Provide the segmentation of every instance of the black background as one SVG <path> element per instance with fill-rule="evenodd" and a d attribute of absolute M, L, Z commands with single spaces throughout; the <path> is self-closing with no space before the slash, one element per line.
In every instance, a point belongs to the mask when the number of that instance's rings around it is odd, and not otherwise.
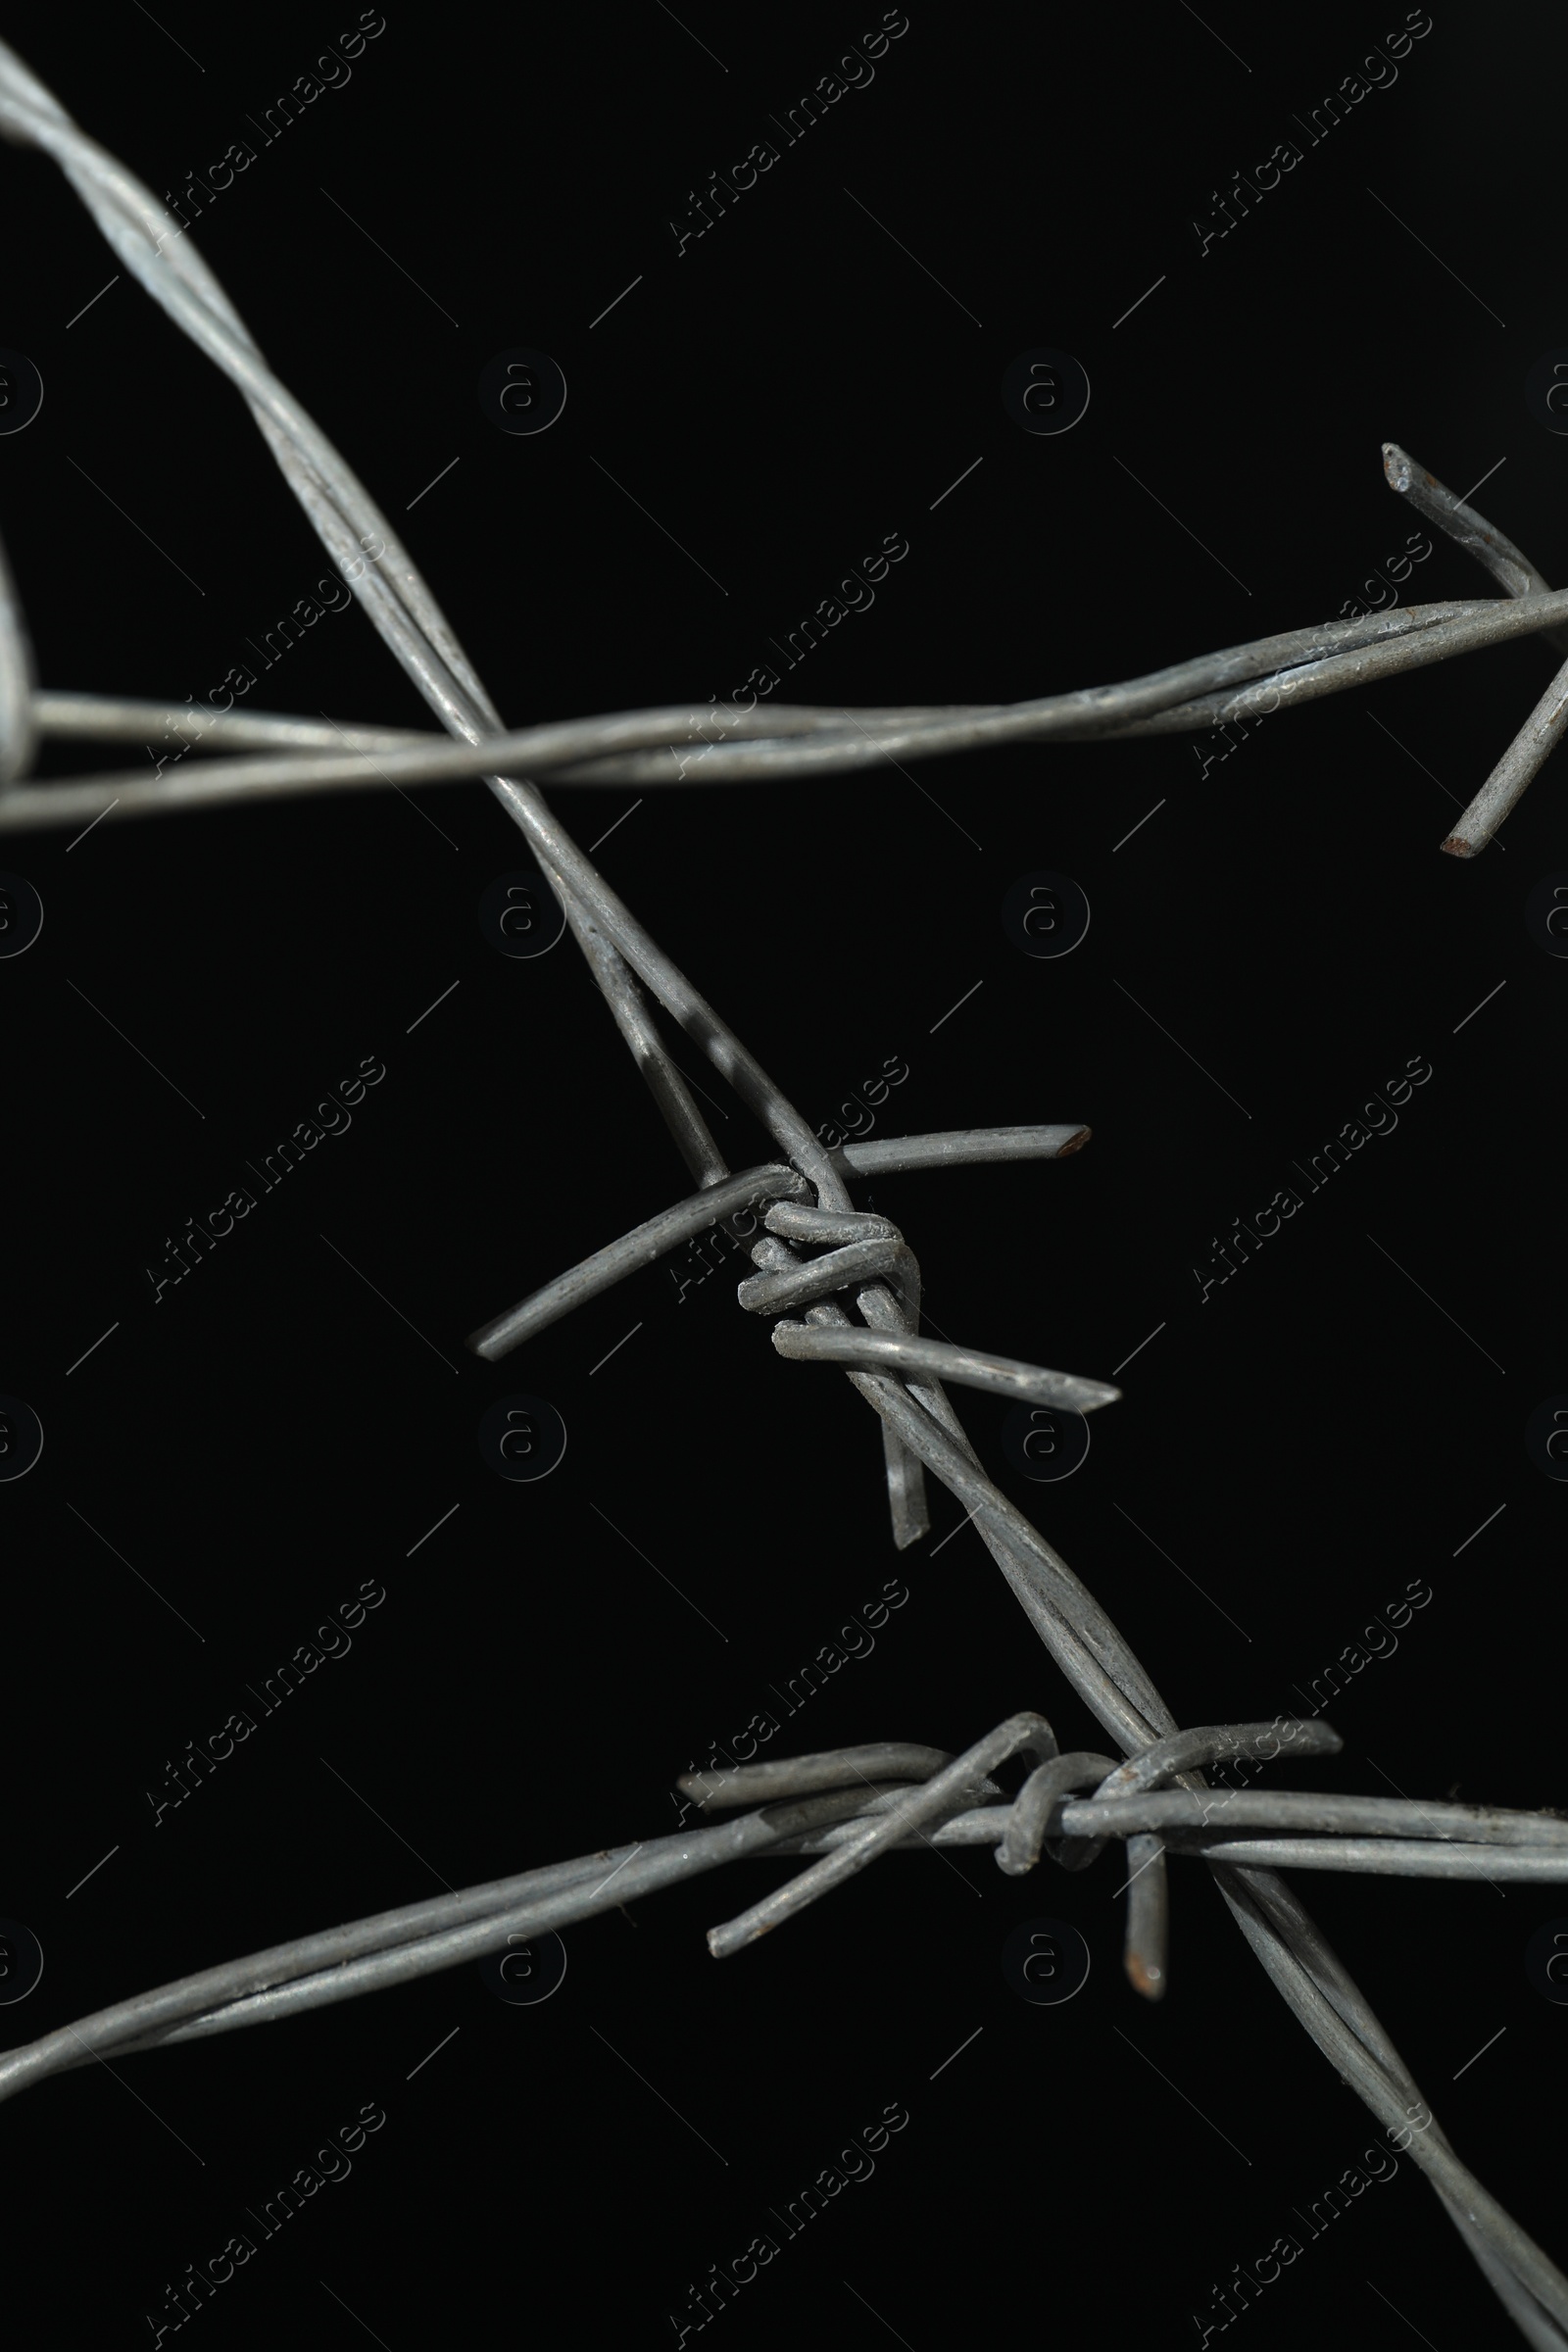
<path fill-rule="evenodd" d="M 389 10 L 385 30 L 273 145 L 247 128 L 352 21 L 165 7 L 159 15 L 14 11 L 11 42 L 79 122 L 162 197 L 243 136 L 260 152 L 191 232 L 273 366 L 396 523 L 510 724 L 726 694 L 890 532 L 910 552 L 779 694 L 834 706 L 1022 698 L 1111 679 L 1338 612 L 1413 527 L 1380 467 L 1393 437 L 1565 579 L 1564 440 L 1526 410 L 1529 366 L 1568 336 L 1554 237 L 1553 117 L 1568 36 L 1534 11 L 1439 12 L 1386 86 L 1314 146 L 1296 124 L 1403 16 L 1264 21 L 1245 10 L 926 12 L 796 145 L 771 126 L 879 18 Z M 778 1736 L 777 1753 L 892 1736 L 960 1749 L 1015 1708 L 1041 1708 L 1065 1748 L 1102 1744 L 946 1493 L 924 1545 L 893 1551 L 874 1422 L 842 1378 L 781 1361 L 721 1272 L 659 1265 L 490 1367 L 463 1336 L 690 1185 L 573 945 L 508 962 L 480 937 L 476 903 L 523 844 L 479 784 L 4 838 L 0 860 L 42 894 L 42 937 L 1 972 L 10 1234 L 0 1385 L 42 1416 L 43 1458 L 0 1498 L 9 1566 L 9 1794 L 0 1909 L 41 1938 L 44 1980 L 7 2023 L 18 2039 L 191 1970 L 392 1904 L 676 1827 L 669 1790 L 894 1579 L 909 1597 Z M 1203 772 L 1193 739 L 1003 749 L 812 784 L 552 796 L 602 870 L 814 1124 L 893 1055 L 909 1065 L 875 1133 L 1084 1118 L 1095 1139 L 1078 1157 L 874 1182 L 922 1262 L 931 1331 L 1121 1384 L 1075 1477 L 1033 1488 L 1006 1464 L 1000 1401 L 957 1392 L 980 1453 L 1126 1630 L 1183 1724 L 1272 1717 L 1415 1580 L 1434 1597 L 1329 1709 L 1346 1748 L 1283 1785 L 1554 1804 L 1563 1495 L 1525 1454 L 1530 1410 L 1567 1386 L 1557 1303 L 1563 966 L 1527 936 L 1525 897 L 1568 859 L 1555 763 L 1475 863 L 1437 851 L 1551 673 L 1529 640 L 1279 717 Z M 725 2341 L 937 2344 L 1040 2324 L 1078 2343 L 1198 2341 L 1193 2314 L 1382 2135 L 1274 1995 L 1198 1866 L 1174 1861 L 1170 1995 L 1150 2008 L 1121 1976 L 1121 1854 L 1008 1881 L 985 1853 L 891 1857 L 752 1950 L 715 1964 L 703 1936 L 779 1880 L 749 1863 L 567 1932 L 567 1979 L 544 2007 L 504 2007 L 470 1967 L 282 2025 L 52 2079 L 5 2114 L 13 2278 L 38 2340 L 150 2341 L 145 2316 L 368 2100 L 388 2117 L 353 2164 L 190 2323 L 215 2341 L 415 2342 L 543 2321 L 552 2341 L 673 2342 L 670 2315 L 892 2101 L 910 2117 L 880 2158 L 712 2322 Z M 201 699 L 331 566 L 233 389 L 122 272 L 98 232 L 51 161 L 8 146 L 5 343 L 42 370 L 43 411 L 0 451 L 2 527 L 46 686 Z M 1551 2113 L 1568 2017 L 1530 1988 L 1522 1954 L 1562 1892 L 1304 1873 L 1297 1883 L 1482 2180 L 1561 2260 Z M 1280 2343 L 1517 2340 L 1409 2161 L 1306 2248 L 1245 2325 Z M 250 698 L 263 708 L 423 726 L 429 713 L 359 611 L 325 617 Z M 333 1139 L 156 1306 L 148 1267 L 366 1055 L 387 1074 Z M 353 1642 L 157 1828 L 147 1791 L 368 1579 L 387 1592 Z M 1414 1056 L 1433 1067 L 1398 1118 L 1204 1303 L 1194 1269 Z M 521 1389 L 556 1404 L 570 1442 L 548 1481 L 504 1485 L 474 1445 L 487 1403 Z M 1027 2007 L 1002 1978 L 1008 1932 L 1045 1915 L 1078 1924 L 1094 1967 L 1068 2006 Z M 550 352 L 570 389 L 548 434 L 505 437 L 477 405 L 484 363 L 513 346 Z M 1026 959 L 1000 923 L 1008 885 L 1045 867 L 1080 882 L 1094 919 L 1068 958 Z M 1094 391 L 1070 434 L 1027 436 L 1001 405 L 1007 363 L 1037 345 L 1075 354 Z M 768 137 L 779 162 L 677 257 L 692 191 Z M 1292 136 L 1303 161 L 1203 254 L 1214 192 Z M 678 1038 L 732 1166 L 770 1156 L 764 1135 Z M 1494 592 L 1446 542 L 1407 583 L 1409 601 Z M 105 764 L 53 748 L 44 775 Z"/>

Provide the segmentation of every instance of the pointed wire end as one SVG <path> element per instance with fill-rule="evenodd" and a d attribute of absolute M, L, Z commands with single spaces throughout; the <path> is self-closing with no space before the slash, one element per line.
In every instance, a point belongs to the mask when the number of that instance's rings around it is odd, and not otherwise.
<path fill-rule="evenodd" d="M 463 1344 L 468 1350 L 487 1361 L 496 1361 L 512 1348 L 519 1344 L 518 1340 L 508 1340 L 506 1336 L 506 1324 L 514 1318 L 509 1316 L 497 1317 L 469 1333 Z"/>
<path fill-rule="evenodd" d="M 1144 1998 L 1152 2001 L 1162 2000 L 1166 1989 L 1165 1973 L 1157 1964 L 1147 1964 L 1141 1954 L 1129 1951 L 1125 1958 L 1125 1968 L 1128 1979 L 1134 1989 Z"/>
<path fill-rule="evenodd" d="M 1086 1413 L 1121 1399 L 1123 1393 L 1116 1387 L 1087 1379 L 1078 1379 L 1073 1382 L 1070 1402 L 1066 1408 Z"/>
<path fill-rule="evenodd" d="M 1091 1140 L 1093 1131 L 1088 1125 L 1084 1125 L 1059 1147 L 1056 1155 L 1058 1159 L 1071 1155 L 1079 1151 Z"/>
<path fill-rule="evenodd" d="M 1477 845 L 1458 835 L 1454 834 L 1446 838 L 1440 846 L 1442 853 L 1466 859 L 1474 858 L 1479 853 L 1479 849 L 1486 844 Z"/>

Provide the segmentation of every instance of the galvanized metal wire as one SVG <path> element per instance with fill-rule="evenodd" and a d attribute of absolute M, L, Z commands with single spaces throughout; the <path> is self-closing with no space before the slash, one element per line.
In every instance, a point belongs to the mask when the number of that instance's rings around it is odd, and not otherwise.
<path fill-rule="evenodd" d="M 948 1382 L 1092 1410 L 1115 1399 L 1115 1389 L 918 1335 L 919 1266 L 898 1227 L 853 1205 L 848 1184 L 876 1170 L 1067 1154 L 1089 1138 L 1082 1125 L 968 1131 L 825 1149 L 791 1102 L 607 884 L 541 797 L 532 775 L 577 784 L 773 781 L 1016 741 L 1106 739 L 1200 728 L 1307 701 L 1526 633 L 1568 644 L 1568 592 L 1552 593 L 1516 548 L 1390 444 L 1390 484 L 1488 566 L 1509 601 L 1438 604 L 1283 633 L 1121 683 L 1006 707 L 637 712 L 508 732 L 410 555 L 334 447 L 271 371 L 223 290 L 166 209 L 0 44 L 0 133 L 55 159 L 127 270 L 241 391 L 287 482 L 373 623 L 456 744 L 406 729 L 333 726 L 281 714 L 211 714 L 191 748 L 209 756 L 171 780 L 113 774 L 63 784 L 25 784 L 39 742 L 145 740 L 148 728 L 190 724 L 185 708 L 37 689 L 17 593 L 0 561 L 0 831 L 79 823 L 113 805 L 127 817 L 313 792 L 480 777 L 526 838 L 690 1171 L 696 1192 L 494 1318 L 468 1344 L 492 1361 L 683 1238 L 720 1220 L 748 1244 L 757 1272 L 739 1287 L 742 1305 L 772 1318 L 779 1353 L 838 1365 L 880 1418 L 895 1543 L 906 1546 L 926 1531 L 925 1472 L 941 1478 L 968 1514 L 1053 1659 L 1124 1755 L 1061 1754 L 1044 1716 L 1015 1713 L 960 1755 L 884 1742 L 683 1782 L 702 1811 L 753 1807 L 722 1823 L 545 1867 L 303 1937 L 122 2001 L 0 2057 L 0 2097 L 107 2051 L 125 2053 L 269 2022 L 455 1966 L 746 1854 L 814 1857 L 772 1894 L 710 1934 L 716 1956 L 736 1952 L 887 1851 L 986 1842 L 1010 1876 L 1050 1859 L 1080 1868 L 1111 1838 L 1128 1851 L 1127 1975 L 1147 1998 L 1166 1991 L 1166 1855 L 1200 1856 L 1270 1979 L 1332 2065 L 1421 2168 L 1527 2342 L 1568 2352 L 1568 2279 L 1464 2166 L 1436 2122 L 1412 2135 L 1408 2118 L 1429 2110 L 1390 2036 L 1278 1869 L 1328 1868 L 1413 1875 L 1568 1880 L 1568 1824 L 1546 1815 L 1292 1791 L 1215 1791 L 1203 1775 L 1219 1759 L 1334 1753 L 1340 1741 L 1321 1721 L 1180 1729 L 1140 1659 L 1074 1572 L 985 1473 L 947 1396 Z M 734 1174 L 663 1044 L 649 998 L 697 1044 L 771 1136 L 777 1160 Z M 1564 728 L 1568 664 L 1443 847 L 1472 857 L 1491 839 Z M 1021 1754 L 1032 1767 L 1011 1798 L 991 1776 Z M 386 554 L 371 567 L 359 555 L 374 536 Z"/>
<path fill-rule="evenodd" d="M 1531 633 L 1554 643 L 1568 612 L 1568 592 L 1518 591 L 1512 604 L 1455 602 L 1419 606 L 1275 635 L 1121 683 L 1014 705 L 850 710 L 794 706 L 697 711 L 678 706 L 496 733 L 466 748 L 409 730 L 329 723 L 260 711 L 192 713 L 190 708 L 42 690 L 31 698 L 30 714 L 39 738 L 140 741 L 178 727 L 199 729 L 187 748 L 210 756 L 198 769 L 164 781 L 137 769 L 9 791 L 0 800 L 0 831 L 86 822 L 113 808 L 127 817 L 327 791 L 471 781 L 492 764 L 527 768 L 573 787 L 773 782 L 1022 741 L 1117 740 L 1162 732 L 1194 732 L 1275 711 Z M 1474 839 L 1473 855 L 1490 840 L 1552 746 L 1547 744 L 1502 807 L 1491 779 L 1447 841 Z M 726 745 L 703 732 L 717 722 L 732 738 Z M 220 757 L 270 747 L 272 758 Z"/>
<path fill-rule="evenodd" d="M 275 2020 L 506 1949 L 510 1941 L 575 1924 L 731 1860 L 769 1853 L 825 1857 L 708 1936 L 713 1955 L 724 1957 L 775 1928 L 884 1852 L 954 1844 L 993 1846 L 1001 1870 L 1017 1877 L 1036 1867 L 1043 1849 L 1068 1870 L 1085 1868 L 1112 1838 L 1126 1841 L 1132 1872 L 1140 1839 L 1212 1860 L 1249 1861 L 1248 1845 L 1264 1841 L 1288 1867 L 1396 1869 L 1397 1875 L 1554 1881 L 1568 1880 L 1568 1821 L 1464 1805 L 1284 1791 L 1180 1791 L 1157 1787 L 1199 1761 L 1278 1757 L 1285 1741 L 1299 1755 L 1338 1753 L 1341 1740 L 1322 1720 L 1204 1728 L 1156 1743 L 1127 1765 L 1087 1751 L 1060 1755 L 1049 1723 L 1036 1714 L 1016 1714 L 956 1758 L 935 1748 L 887 1741 L 683 1778 L 678 1785 L 704 1813 L 758 1807 L 722 1825 L 609 1849 L 354 1922 L 190 1977 L 109 2008 L 0 2057 L 0 2098 L 109 2050 L 122 2055 Z M 1148 1872 L 1132 1877 L 1127 1929 L 1128 1976 L 1153 1989 L 1164 1982 L 1166 1915 Z M 1036 1766 L 1011 1799 L 990 1774 L 1020 1752 Z M 1250 1826 L 1287 1833 L 1267 1841 L 1237 1838 L 1234 1831 Z"/>

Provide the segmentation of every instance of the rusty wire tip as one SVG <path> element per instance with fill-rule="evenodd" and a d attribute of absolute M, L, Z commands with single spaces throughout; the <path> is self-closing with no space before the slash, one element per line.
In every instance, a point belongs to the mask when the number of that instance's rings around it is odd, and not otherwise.
<path fill-rule="evenodd" d="M 1060 1146 L 1056 1155 L 1059 1159 L 1076 1153 L 1092 1139 L 1093 1129 L 1085 1124 L 1068 1140 Z"/>
<path fill-rule="evenodd" d="M 1166 1989 L 1166 1978 L 1164 1970 L 1156 1963 L 1147 1962 L 1141 1954 L 1129 1950 L 1124 1959 L 1125 1972 L 1132 1986 L 1143 1998 L 1152 2001 L 1163 2000 Z"/>
<path fill-rule="evenodd" d="M 1456 834 L 1450 834 L 1440 845 L 1441 853 L 1466 859 L 1472 859 L 1484 844 L 1477 845 Z"/>

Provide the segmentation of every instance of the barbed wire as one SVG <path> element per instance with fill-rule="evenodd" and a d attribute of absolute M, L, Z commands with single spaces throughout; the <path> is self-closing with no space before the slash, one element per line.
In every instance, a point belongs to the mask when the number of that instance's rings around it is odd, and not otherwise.
<path fill-rule="evenodd" d="M 1080 1868 L 1108 1837 L 1125 1839 L 1128 1863 L 1127 1976 L 1147 1998 L 1166 1991 L 1166 1852 L 1200 1855 L 1275 1986 L 1336 2070 L 1423 2171 L 1527 2342 L 1568 2352 L 1568 2280 L 1454 2153 L 1381 2023 L 1278 1867 L 1568 1880 L 1568 1826 L 1547 1815 L 1299 1792 L 1220 1794 L 1203 1778 L 1218 1758 L 1335 1753 L 1339 1738 L 1319 1721 L 1181 1729 L 1127 1641 L 1046 1539 L 988 1478 L 946 1394 L 947 1381 L 1097 1409 L 1113 1388 L 918 1337 L 918 1268 L 897 1226 L 853 1206 L 847 1183 L 871 1169 L 1064 1155 L 1088 1140 L 1083 1126 L 979 1130 L 826 1149 L 755 1057 L 604 881 L 520 768 L 573 784 L 767 781 L 1015 741 L 1117 738 L 1215 726 L 1534 632 L 1560 649 L 1568 605 L 1502 535 L 1390 443 L 1384 453 L 1390 485 L 1487 565 L 1510 601 L 1431 605 L 1284 633 L 1114 685 L 1005 707 L 631 712 L 509 733 L 409 554 L 334 447 L 271 371 L 228 298 L 171 214 L 0 43 L 0 133 L 55 159 L 127 270 L 240 390 L 290 487 L 380 634 L 458 746 L 409 730 L 325 725 L 280 714 L 207 714 L 191 749 L 271 756 L 214 760 L 172 781 L 114 775 L 50 785 L 24 784 L 40 741 L 140 739 L 145 728 L 190 725 L 185 708 L 37 690 L 17 591 L 0 562 L 0 830 L 23 831 L 119 808 L 127 816 L 384 783 L 482 778 L 529 843 L 699 1191 L 545 1287 L 468 1341 L 493 1359 L 688 1232 L 724 1221 L 757 1266 L 738 1294 L 752 1311 L 773 1315 L 779 1352 L 837 1364 L 879 1416 L 895 1542 L 903 1548 L 927 1531 L 923 1472 L 938 1476 L 963 1506 L 1055 1663 L 1128 1759 L 1059 1753 L 1044 1717 L 1018 1713 L 959 1756 L 883 1743 L 683 1782 L 703 1810 L 766 1800 L 725 1824 L 581 1858 L 308 1936 L 143 1993 L 0 2056 L 0 2098 L 76 2063 L 266 2022 L 447 1968 L 748 1853 L 812 1853 L 811 1867 L 709 1936 L 715 1956 L 734 1952 L 885 1851 L 912 1844 L 992 1843 L 1009 1875 L 1051 1858 Z M 1568 662 L 1442 847 L 1473 857 L 1493 838 L 1568 723 Z M 770 1134 L 779 1161 L 734 1175 L 663 1043 L 644 991 L 700 1048 Z M 989 1776 L 1021 1752 L 1034 1768 L 1010 1801 Z M 1210 1827 L 1216 1801 L 1233 1810 L 1229 1831 Z"/>
<path fill-rule="evenodd" d="M 1318 1718 L 1197 1729 L 1156 1743 L 1127 1764 L 1086 1750 L 1062 1754 L 1045 1718 L 1020 1712 L 956 1758 L 935 1747 L 888 1741 L 682 1777 L 677 1786 L 702 1812 L 760 1807 L 723 1825 L 619 1846 L 367 1918 L 190 1977 L 99 2012 L 0 2057 L 0 2099 L 108 2050 L 122 2056 L 304 2012 L 501 1951 L 729 1862 L 767 1853 L 825 1857 L 762 1901 L 708 1934 L 714 1957 L 725 1957 L 778 1926 L 884 1852 L 953 1845 L 991 1846 L 1004 1873 L 1024 1876 L 1045 1852 L 1066 1870 L 1086 1869 L 1113 1839 L 1128 1845 L 1127 1974 L 1151 1989 L 1165 1981 L 1166 1917 L 1157 1880 L 1137 1867 L 1139 1840 L 1215 1861 L 1329 1869 L 1372 1869 L 1405 1876 L 1556 1882 L 1568 1877 L 1568 1823 L 1552 1815 L 1297 1791 L 1162 1789 L 1160 1783 L 1205 1764 L 1340 1752 L 1340 1736 Z M 990 1774 L 1022 1752 L 1035 1767 L 1009 1800 Z M 1269 1838 L 1238 1838 L 1241 1828 L 1282 1832 Z M 1211 1827 L 1216 1811 L 1233 1816 L 1228 1829 Z"/>
<path fill-rule="evenodd" d="M 459 746 L 415 730 L 340 724 L 258 711 L 241 714 L 64 692 L 36 691 L 27 707 L 34 739 L 138 741 L 181 727 L 195 730 L 184 749 L 209 755 L 199 771 L 166 781 L 137 769 L 3 792 L 0 830 L 22 831 L 93 819 L 118 807 L 124 815 L 166 814 L 328 791 L 473 781 L 493 765 L 525 767 L 566 785 L 666 787 L 684 783 L 761 783 L 872 767 L 877 760 L 930 757 L 1028 740 L 1123 740 L 1153 733 L 1202 731 L 1263 715 L 1529 633 L 1556 646 L 1568 609 L 1568 593 L 1530 588 L 1505 607 L 1494 601 L 1437 604 L 1286 632 L 1119 684 L 1014 705 L 853 710 L 786 705 L 749 710 L 676 706 L 532 727 Z M 1568 694 L 1561 672 L 1443 846 L 1453 855 L 1474 856 L 1492 839 L 1562 734 L 1549 720 Z M 1449 520 L 1472 514 L 1429 476 Z M 222 754 L 268 748 L 273 758 L 222 758 Z M 702 731 L 716 724 L 730 732 L 727 746 Z M 1471 553 L 1471 533 L 1451 532 Z"/>

